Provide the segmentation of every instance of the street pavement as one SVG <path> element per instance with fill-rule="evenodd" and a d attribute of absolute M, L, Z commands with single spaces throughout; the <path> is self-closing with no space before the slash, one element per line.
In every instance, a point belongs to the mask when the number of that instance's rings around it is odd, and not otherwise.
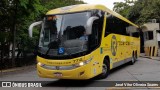
<path fill-rule="evenodd" d="M 147 58 L 140 57 L 137 62 L 133 65 L 126 64 L 116 68 L 117 69 L 113 69 L 110 74 L 106 79 L 100 79 L 102 80 L 96 79 L 92 79 L 92 83 L 91 81 L 86 81 L 62 80 L 55 79 L 41 78 L 37 76 L 36 70 L 36 66 L 29 66 L 24 68 L 20 70 L 8 71 L 0 73 L 0 81 L 48 81 L 46 82 L 45 83 L 46 87 L 40 88 L 24 88 L 22 89 L 32 90 L 45 90 L 43 89 L 52 90 L 109 90 L 114 90 L 117 88 L 115 87 L 108 88 L 104 87 L 96 87 L 96 85 L 99 82 L 112 81 L 135 81 L 139 82 L 144 81 L 160 81 L 160 61 Z M 139 90 L 150 89 L 147 87 L 143 87 L 145 88 L 138 88 Z M 0 88 L 0 90 L 9 90 L 10 88 Z M 69 84 L 64 84 L 65 81 L 69 81 L 71 83 Z M 23 88 L 11 88 L 16 90 L 18 90 Z M 134 89 L 138 89 L 136 88 L 131 88 Z M 120 90 L 124 90 L 126 89 L 122 89 Z M 95 84 L 95 87 L 92 86 L 94 86 Z"/>

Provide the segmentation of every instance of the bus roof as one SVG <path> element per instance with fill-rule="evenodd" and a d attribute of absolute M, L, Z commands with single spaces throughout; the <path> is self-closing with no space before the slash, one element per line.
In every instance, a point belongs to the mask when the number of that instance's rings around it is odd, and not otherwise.
<path fill-rule="evenodd" d="M 47 15 L 55 14 L 59 14 L 68 13 L 77 12 L 89 10 L 98 9 L 105 11 L 106 9 L 107 8 L 102 5 L 86 4 L 77 4 L 79 5 L 75 5 L 67 6 L 63 7 L 51 10 L 47 12 Z"/>
<path fill-rule="evenodd" d="M 91 10 L 97 9 L 100 10 L 107 12 L 120 19 L 125 21 L 138 28 L 138 26 L 130 21 L 119 14 L 113 11 L 102 5 L 96 4 L 97 5 L 91 4 L 77 4 L 79 5 L 74 5 L 62 7 L 61 8 L 53 9 L 47 12 L 46 15 L 61 14 L 68 13 L 77 12 Z"/>

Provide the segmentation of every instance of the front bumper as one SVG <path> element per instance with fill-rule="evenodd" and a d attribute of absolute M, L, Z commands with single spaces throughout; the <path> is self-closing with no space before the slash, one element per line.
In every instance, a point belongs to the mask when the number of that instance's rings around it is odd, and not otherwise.
<path fill-rule="evenodd" d="M 37 64 L 37 72 L 40 77 L 46 78 L 50 78 L 63 79 L 89 79 L 95 76 L 92 72 L 91 63 L 89 63 L 83 66 L 79 67 L 78 67 L 74 69 L 68 70 L 52 70 L 46 69 Z M 60 73 L 63 75 L 61 76 L 56 76 L 55 73 Z"/>

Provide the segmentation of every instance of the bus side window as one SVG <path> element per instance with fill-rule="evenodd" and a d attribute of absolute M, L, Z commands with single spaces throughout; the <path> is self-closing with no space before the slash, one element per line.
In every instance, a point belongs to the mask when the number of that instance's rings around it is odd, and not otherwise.
<path fill-rule="evenodd" d="M 139 37 L 139 32 L 136 32 L 132 33 L 132 36 L 135 37 Z"/>
<path fill-rule="evenodd" d="M 98 44 L 98 23 L 93 22 L 95 23 L 93 23 L 92 34 L 95 35 L 91 38 L 93 38 L 93 44 L 96 45 Z"/>
<path fill-rule="evenodd" d="M 91 16 L 95 16 L 99 18 L 93 22 L 92 27 L 92 34 L 88 36 L 88 44 L 89 52 L 92 51 L 100 46 L 101 42 L 102 34 L 103 27 L 104 17 L 104 12 L 100 10 L 92 10 L 92 12 Z"/>
<path fill-rule="evenodd" d="M 123 35 L 125 35 L 129 36 L 129 33 L 127 33 L 126 28 L 127 27 L 130 25 L 126 22 L 110 14 L 111 15 L 107 15 L 106 24 L 105 36 L 106 36 L 111 33 Z"/>
<path fill-rule="evenodd" d="M 101 33 L 102 27 L 101 29 L 102 25 L 103 24 L 100 24 L 99 20 L 98 20 L 94 21 L 94 22 L 92 26 L 92 35 L 91 33 L 89 40 L 90 38 L 89 42 L 90 40 L 90 48 L 92 48 L 92 49 L 97 47 L 98 44 L 99 46 L 101 39 L 101 35 L 102 31 Z"/>

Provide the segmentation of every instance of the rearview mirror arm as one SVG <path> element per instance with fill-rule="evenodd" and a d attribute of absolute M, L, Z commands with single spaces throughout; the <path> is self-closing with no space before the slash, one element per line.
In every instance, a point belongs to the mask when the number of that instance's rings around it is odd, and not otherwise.
<path fill-rule="evenodd" d="M 37 21 L 39 22 L 35 22 L 30 25 L 28 30 L 29 32 L 29 37 L 32 37 L 33 35 L 32 36 L 33 32 L 33 27 L 34 27 L 42 23 L 42 21 Z"/>

